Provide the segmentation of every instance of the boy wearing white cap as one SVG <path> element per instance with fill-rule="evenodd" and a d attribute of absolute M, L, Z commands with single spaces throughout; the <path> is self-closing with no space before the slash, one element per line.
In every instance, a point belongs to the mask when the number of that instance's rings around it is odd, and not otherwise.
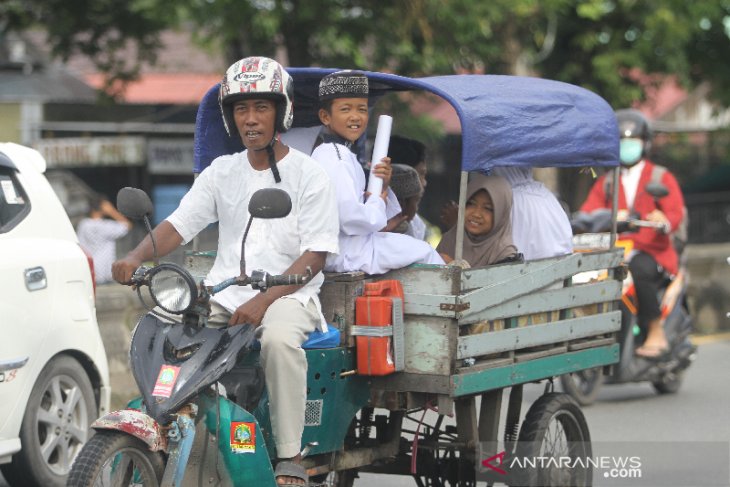
<path fill-rule="evenodd" d="M 389 232 L 407 219 L 389 185 L 392 171 L 389 158 L 385 158 L 372 168 L 374 174 L 383 179 L 383 192 L 378 195 L 366 193 L 366 177 L 357 157 L 351 150 L 353 145 L 365 132 L 369 118 L 368 105 L 369 89 L 367 76 L 357 71 L 339 71 L 325 76 L 319 84 L 320 119 L 325 127 L 321 144 L 314 149 L 312 156 L 326 170 L 335 188 L 339 213 L 339 254 L 328 254 L 325 270 L 337 272 L 362 271 L 371 274 L 380 274 L 415 263 L 444 264 L 443 260 L 429 244 L 406 235 Z"/>

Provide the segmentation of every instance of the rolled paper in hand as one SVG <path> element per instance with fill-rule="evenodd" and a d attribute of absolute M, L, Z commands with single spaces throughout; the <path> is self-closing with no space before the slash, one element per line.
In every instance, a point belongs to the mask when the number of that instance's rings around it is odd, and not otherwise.
<path fill-rule="evenodd" d="M 382 191 L 383 183 L 382 179 L 374 175 L 374 170 L 377 165 L 381 163 L 382 158 L 386 157 L 388 153 L 389 143 L 392 125 L 392 117 L 385 115 L 380 115 L 376 134 L 371 162 L 371 168 L 369 176 L 367 191 L 373 195 L 380 195 Z"/>

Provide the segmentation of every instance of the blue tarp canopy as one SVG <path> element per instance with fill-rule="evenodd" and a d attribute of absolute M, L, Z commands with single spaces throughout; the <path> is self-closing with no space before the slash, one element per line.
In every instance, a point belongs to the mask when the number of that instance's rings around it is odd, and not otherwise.
<path fill-rule="evenodd" d="M 460 120 L 462 133 L 462 170 L 488 172 L 496 166 L 565 167 L 605 167 L 618 165 L 618 128 L 613 110 L 603 98 L 585 89 L 565 83 L 537 78 L 494 75 L 457 75 L 417 78 L 409 78 L 377 72 L 364 72 L 369 79 L 372 100 L 392 91 L 425 91 L 440 96 L 453 106 Z M 225 131 L 218 105 L 218 84 L 209 90 L 202 101 L 197 114 L 195 140 L 195 172 L 200 172 L 217 156 L 243 150 L 239 136 L 229 137 Z M 294 127 L 307 127 L 319 124 L 317 113 L 317 93 L 319 80 L 334 69 L 310 68 L 289 68 L 294 81 Z"/>

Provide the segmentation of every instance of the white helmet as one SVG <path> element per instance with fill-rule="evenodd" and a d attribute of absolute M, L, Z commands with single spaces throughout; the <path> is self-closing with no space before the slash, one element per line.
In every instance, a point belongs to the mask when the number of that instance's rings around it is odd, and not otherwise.
<path fill-rule="evenodd" d="M 248 57 L 240 60 L 229 67 L 220 86 L 219 101 L 225 128 L 230 136 L 237 133 L 233 115 L 233 103 L 239 100 L 248 98 L 271 99 L 276 102 L 276 121 L 275 128 L 277 132 L 282 133 L 286 131 L 291 127 L 293 120 L 293 107 L 292 103 L 293 91 L 293 82 L 291 77 L 278 62 L 266 57 Z"/>

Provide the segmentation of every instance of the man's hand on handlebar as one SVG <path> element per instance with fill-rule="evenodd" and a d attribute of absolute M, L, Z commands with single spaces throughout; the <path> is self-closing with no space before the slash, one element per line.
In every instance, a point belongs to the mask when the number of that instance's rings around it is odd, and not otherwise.
<path fill-rule="evenodd" d="M 132 277 L 137 268 L 138 268 L 142 265 L 142 261 L 134 257 L 128 255 L 124 258 L 116 261 L 112 264 L 112 276 L 118 283 L 127 285 L 132 283 Z"/>
<path fill-rule="evenodd" d="M 259 326 L 268 308 L 272 303 L 271 296 L 264 293 L 259 293 L 251 299 L 237 308 L 231 317 L 228 323 L 228 326 L 233 326 L 245 324 L 252 324 L 255 328 Z"/>

